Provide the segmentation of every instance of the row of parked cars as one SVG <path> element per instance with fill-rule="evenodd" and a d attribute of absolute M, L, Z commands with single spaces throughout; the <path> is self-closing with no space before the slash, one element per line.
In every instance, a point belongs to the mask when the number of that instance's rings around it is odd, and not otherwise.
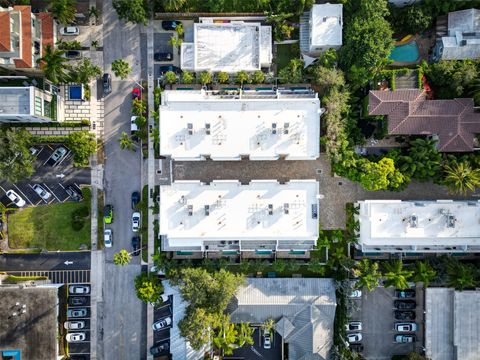
<path fill-rule="evenodd" d="M 395 322 L 394 327 L 395 331 L 399 333 L 394 335 L 394 343 L 411 343 L 416 341 L 416 336 L 413 334 L 401 334 L 404 333 L 415 332 L 419 326 L 413 321 L 416 317 L 415 311 L 416 307 L 416 303 L 414 299 L 416 295 L 415 289 L 407 289 L 405 290 L 395 290 L 395 297 L 397 298 L 394 302 L 394 318 L 397 320 L 402 320 L 402 322 Z"/>
<path fill-rule="evenodd" d="M 76 307 L 79 306 L 85 306 L 88 304 L 88 300 L 87 296 L 90 295 L 90 285 L 70 285 L 68 290 L 69 290 L 68 304 L 70 308 L 67 311 L 67 316 L 69 320 L 64 322 L 64 329 L 74 332 L 69 332 L 66 336 L 67 342 L 72 343 L 85 341 L 87 337 L 85 331 L 79 331 L 86 328 L 86 321 L 79 319 L 87 317 L 88 312 L 86 307 Z"/>
<path fill-rule="evenodd" d="M 162 294 L 161 297 L 162 302 L 161 303 L 160 308 L 164 308 L 168 310 L 168 314 L 163 316 L 152 324 L 153 331 L 159 331 L 167 329 L 171 327 L 173 322 L 172 313 L 172 304 L 171 297 L 165 294 Z M 170 345 L 169 340 L 163 340 L 154 344 L 150 349 L 150 353 L 154 356 L 158 356 L 167 355 L 170 349 Z"/>

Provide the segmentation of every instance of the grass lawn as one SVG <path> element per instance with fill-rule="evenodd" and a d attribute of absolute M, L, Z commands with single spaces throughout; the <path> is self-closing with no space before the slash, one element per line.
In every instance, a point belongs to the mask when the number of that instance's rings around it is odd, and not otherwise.
<path fill-rule="evenodd" d="M 142 215 L 141 218 L 142 224 L 141 231 L 141 235 L 142 253 L 141 251 L 143 261 L 148 262 L 148 198 L 149 196 L 148 187 L 146 184 L 142 190 L 142 196 L 140 204 L 140 210 Z"/>
<path fill-rule="evenodd" d="M 277 72 L 288 65 L 291 59 L 298 58 L 300 57 L 299 43 L 294 43 L 292 44 L 282 44 L 276 45 L 276 58 Z"/>
<path fill-rule="evenodd" d="M 35 248 L 47 249 L 52 251 L 57 250 L 78 250 L 81 244 L 87 245 L 90 249 L 91 225 L 89 214 L 85 219 L 83 227 L 77 231 L 72 228 L 72 213 L 81 208 L 87 207 L 90 213 L 91 196 L 90 189 L 83 189 L 84 200 L 81 202 L 70 202 L 53 204 L 22 209 L 8 216 L 8 227 L 9 247 L 14 249 Z"/>

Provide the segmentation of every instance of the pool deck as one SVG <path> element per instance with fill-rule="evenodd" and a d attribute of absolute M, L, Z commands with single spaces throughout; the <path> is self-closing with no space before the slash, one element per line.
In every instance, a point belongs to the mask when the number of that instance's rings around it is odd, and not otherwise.
<path fill-rule="evenodd" d="M 428 60 L 429 52 L 430 48 L 434 45 L 434 38 L 433 38 L 427 34 L 427 36 L 419 35 L 418 34 L 413 36 L 408 40 L 403 42 L 399 41 L 395 43 L 395 46 L 399 46 L 408 44 L 415 41 L 419 49 L 419 56 L 417 60 L 413 62 L 408 62 L 394 61 L 390 66 L 398 67 L 409 66 L 419 64 L 424 60 Z"/>

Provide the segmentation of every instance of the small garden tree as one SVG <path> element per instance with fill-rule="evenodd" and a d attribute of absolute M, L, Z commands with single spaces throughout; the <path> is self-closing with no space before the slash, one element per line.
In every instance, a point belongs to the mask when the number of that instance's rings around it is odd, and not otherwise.
<path fill-rule="evenodd" d="M 249 78 L 249 76 L 247 72 L 245 71 L 241 71 L 237 73 L 235 77 L 235 81 L 241 85 L 242 85 L 247 82 L 248 82 Z"/>
<path fill-rule="evenodd" d="M 298 83 L 302 82 L 303 78 L 303 60 L 299 59 L 291 59 L 288 66 L 281 69 L 278 73 L 279 80 L 283 83 Z"/>
<path fill-rule="evenodd" d="M 465 264 L 461 263 L 457 260 L 451 259 L 447 265 L 448 285 L 457 289 L 458 290 L 462 291 L 466 288 L 471 288 L 475 287 L 477 283 L 475 274 L 476 270 L 471 264 Z"/>
<path fill-rule="evenodd" d="M 73 0 L 51 0 L 50 3 L 49 9 L 55 19 L 57 19 L 59 23 L 67 25 L 72 23 L 75 21 L 76 7 L 76 2 Z"/>
<path fill-rule="evenodd" d="M 141 300 L 147 303 L 155 304 L 161 301 L 161 295 L 163 292 L 163 287 L 160 281 L 157 276 L 152 275 L 148 275 L 145 273 L 143 273 L 135 278 L 135 286 L 137 297 Z"/>
<path fill-rule="evenodd" d="M 146 8 L 145 8 L 143 0 L 113 0 L 113 6 L 117 13 L 120 19 L 135 23 L 147 25 L 148 21 Z"/>
<path fill-rule="evenodd" d="M 114 258 L 113 260 L 115 265 L 125 266 L 125 265 L 129 264 L 131 260 L 131 256 L 129 252 L 127 250 L 123 249 L 116 253 L 114 254 Z"/>
<path fill-rule="evenodd" d="M 177 12 L 185 5 L 187 1 L 185 0 L 161 0 L 162 5 L 165 11 L 168 12 Z"/>
<path fill-rule="evenodd" d="M 172 71 L 167 71 L 165 74 L 165 81 L 169 84 L 174 84 L 177 80 L 177 75 Z"/>
<path fill-rule="evenodd" d="M 228 73 L 224 72 L 219 72 L 217 75 L 217 81 L 222 84 L 230 82 L 229 81 L 230 77 Z"/>
<path fill-rule="evenodd" d="M 69 73 L 71 82 L 79 83 L 88 86 L 91 81 L 102 74 L 102 71 L 99 66 L 94 65 L 89 58 L 84 58 L 75 65 Z"/>
<path fill-rule="evenodd" d="M 480 185 L 480 169 L 474 169 L 466 162 L 455 163 L 444 166 L 444 171 L 445 175 L 444 182 L 447 187 L 454 193 L 465 194 L 469 191 L 475 191 Z"/>
<path fill-rule="evenodd" d="M 364 287 L 371 291 L 378 287 L 380 278 L 381 278 L 381 274 L 379 268 L 378 262 L 374 261 L 364 258 L 356 264 L 352 271 L 354 277 L 359 278 L 358 283 L 360 287 Z"/>
<path fill-rule="evenodd" d="M 194 78 L 192 73 L 185 70 L 182 73 L 182 83 L 187 84 L 189 84 L 193 83 Z"/>
<path fill-rule="evenodd" d="M 74 166 L 88 166 L 89 162 L 89 157 L 96 152 L 96 142 L 94 134 L 93 134 L 88 131 L 77 131 L 69 133 L 66 144 L 73 152 L 74 154 Z"/>
<path fill-rule="evenodd" d="M 265 80 L 265 75 L 262 71 L 258 70 L 254 72 L 253 73 L 251 76 L 251 82 L 255 84 L 260 84 L 264 82 Z"/>
<path fill-rule="evenodd" d="M 198 79 L 202 85 L 206 85 L 212 83 L 212 80 L 213 78 L 211 73 L 207 71 L 202 71 L 204 72 L 201 72 Z"/>
<path fill-rule="evenodd" d="M 429 263 L 427 260 L 423 260 L 425 261 L 417 261 L 416 263 L 416 267 L 415 271 L 414 278 L 413 278 L 415 282 L 422 282 L 425 289 L 429 286 L 430 282 L 434 280 L 436 277 L 437 273 Z"/>
<path fill-rule="evenodd" d="M 115 76 L 119 77 L 123 80 L 125 80 L 131 72 L 132 70 L 131 66 L 125 61 L 122 59 L 118 59 L 113 61 L 111 66 Z"/>
<path fill-rule="evenodd" d="M 120 137 L 119 140 L 120 147 L 123 151 L 123 149 L 127 149 L 131 151 L 135 151 L 134 146 L 134 142 L 126 132 L 122 132 Z"/>
<path fill-rule="evenodd" d="M 145 101 L 141 100 L 142 99 L 135 98 L 132 102 L 132 111 L 135 115 L 139 116 L 143 115 L 146 111 L 147 107 Z"/>
<path fill-rule="evenodd" d="M 414 272 L 409 270 L 406 270 L 403 266 L 403 262 L 400 260 L 396 260 L 384 264 L 384 269 L 383 276 L 385 279 L 384 283 L 386 287 L 394 287 L 398 289 L 405 289 L 409 287 L 408 282 L 412 277 Z"/>

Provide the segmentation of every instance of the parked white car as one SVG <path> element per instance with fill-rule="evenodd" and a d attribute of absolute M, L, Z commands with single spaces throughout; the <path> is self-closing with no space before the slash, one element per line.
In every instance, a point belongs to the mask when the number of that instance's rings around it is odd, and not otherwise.
<path fill-rule="evenodd" d="M 76 342 L 85 341 L 86 337 L 85 333 L 84 332 L 81 332 L 77 333 L 69 333 L 66 335 L 66 339 L 68 343 Z"/>
<path fill-rule="evenodd" d="M 133 232 L 138 232 L 140 228 L 140 212 L 134 212 L 132 215 L 132 228 Z"/>
<path fill-rule="evenodd" d="M 8 190 L 6 193 L 6 195 L 10 201 L 12 201 L 18 208 L 25 206 L 26 202 L 13 190 Z"/>
<path fill-rule="evenodd" d="M 105 229 L 104 232 L 104 243 L 105 247 L 109 247 L 108 248 L 112 247 L 113 240 L 112 231 L 111 229 Z"/>
<path fill-rule="evenodd" d="M 66 321 L 64 324 L 64 328 L 70 330 L 79 330 L 85 328 L 85 322 L 83 321 Z"/>
<path fill-rule="evenodd" d="M 352 333 L 347 335 L 347 341 L 350 343 L 356 343 L 361 341 L 362 339 L 362 334 L 360 333 Z"/>
<path fill-rule="evenodd" d="M 32 188 L 42 199 L 47 201 L 51 196 L 51 193 L 47 191 L 39 184 L 34 184 Z"/>
<path fill-rule="evenodd" d="M 168 327 L 172 324 L 172 320 L 171 317 L 167 317 L 165 318 L 160 320 L 152 324 L 152 329 L 155 331 L 163 329 Z"/>
<path fill-rule="evenodd" d="M 399 332 L 413 332 L 417 331 L 417 324 L 413 322 L 407 322 L 403 323 L 395 323 L 395 330 Z"/>
<path fill-rule="evenodd" d="M 60 28 L 60 34 L 66 36 L 74 36 L 79 35 L 80 31 L 78 27 L 74 26 L 66 26 Z"/>

